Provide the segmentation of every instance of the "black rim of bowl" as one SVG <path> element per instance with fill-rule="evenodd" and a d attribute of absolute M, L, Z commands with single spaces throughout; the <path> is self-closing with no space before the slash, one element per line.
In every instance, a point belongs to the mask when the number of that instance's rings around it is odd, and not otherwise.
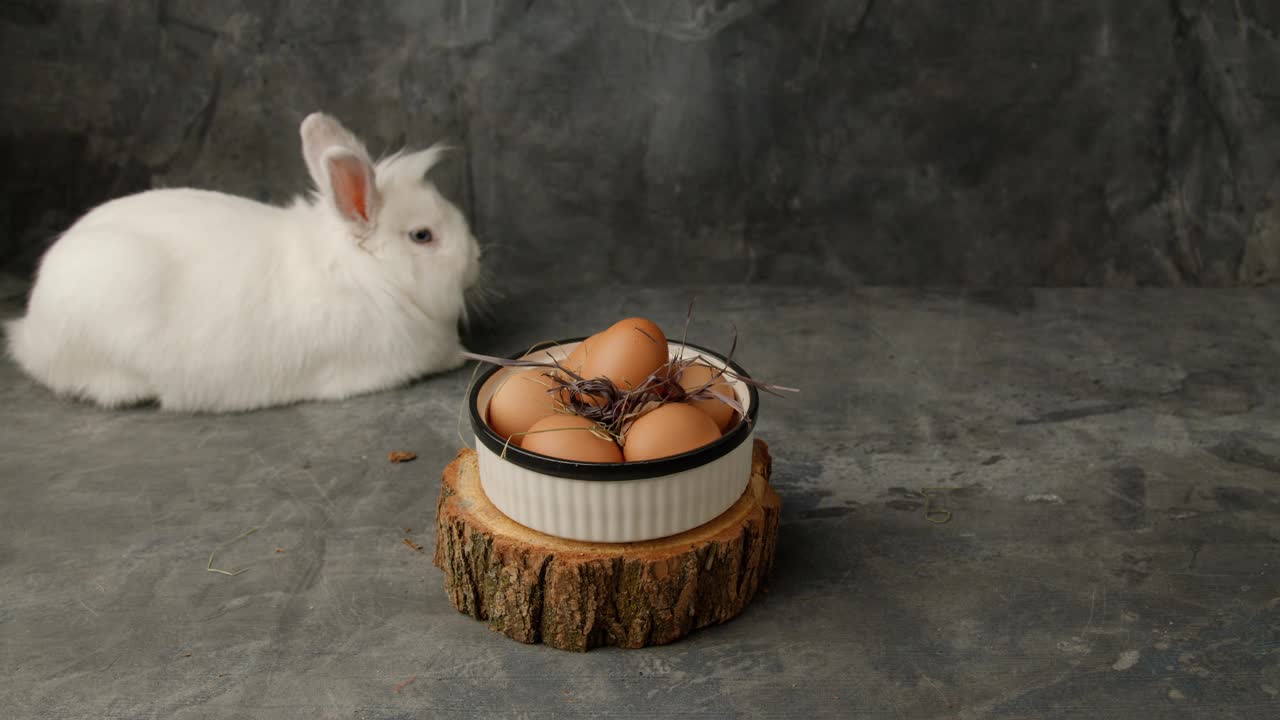
<path fill-rule="evenodd" d="M 563 460 L 529 452 L 514 445 L 508 446 L 505 440 L 491 429 L 479 414 L 478 401 L 481 389 L 503 366 L 494 365 L 477 378 L 468 395 L 468 401 L 472 428 L 479 440 L 489 449 L 506 460 L 520 467 L 547 475 L 572 479 L 595 481 L 621 481 L 665 476 L 699 467 L 723 456 L 737 448 L 750 436 L 758 415 L 759 395 L 754 385 L 746 384 L 750 402 L 745 421 L 741 420 L 727 433 L 715 441 L 692 451 L 660 459 L 625 463 L 588 463 Z M 691 343 L 682 343 L 685 347 L 711 357 L 725 364 L 734 373 L 745 378 L 750 377 L 737 363 L 726 359 L 714 351 Z M 578 342 L 587 338 L 581 337 L 553 342 L 539 349 Z M 506 356 L 510 359 L 518 359 L 531 354 L 537 349 Z"/>

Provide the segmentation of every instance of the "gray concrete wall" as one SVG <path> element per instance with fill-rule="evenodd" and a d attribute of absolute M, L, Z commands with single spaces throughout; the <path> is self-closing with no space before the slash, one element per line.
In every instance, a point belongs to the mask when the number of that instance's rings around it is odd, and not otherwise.
<path fill-rule="evenodd" d="M 504 281 L 532 286 L 553 282 L 891 284 L 1047 285 L 1224 285 L 1268 283 L 1280 277 L 1280 4 L 1262 1 L 1096 0 L 1085 2 L 874 0 L 371 1 L 21 0 L 0 4 L 0 162 L 0 266 L 26 273 L 52 235 L 95 202 L 153 185 L 194 184 L 280 202 L 306 187 L 295 127 L 304 113 L 321 107 L 346 119 L 377 151 L 449 138 L 466 148 L 440 174 L 443 187 L 466 206 Z"/>

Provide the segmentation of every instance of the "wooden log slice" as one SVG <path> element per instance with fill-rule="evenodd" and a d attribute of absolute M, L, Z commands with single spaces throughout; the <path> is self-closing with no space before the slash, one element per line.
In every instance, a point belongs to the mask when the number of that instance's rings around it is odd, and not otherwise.
<path fill-rule="evenodd" d="M 721 516 L 695 529 L 668 538 L 632 543 L 591 543 L 561 539 L 531 530 L 504 516 L 482 493 L 475 452 L 464 448 L 444 471 L 438 503 L 434 563 L 443 571 L 445 587 L 454 606 L 461 612 L 488 623 L 490 628 L 522 643 L 542 643 L 565 650 L 584 651 L 604 644 L 632 648 L 670 643 L 699 628 L 729 620 L 739 614 L 772 572 L 782 502 L 769 484 L 771 460 L 766 443 L 757 439 L 753 451 L 752 478 L 741 499 Z"/>

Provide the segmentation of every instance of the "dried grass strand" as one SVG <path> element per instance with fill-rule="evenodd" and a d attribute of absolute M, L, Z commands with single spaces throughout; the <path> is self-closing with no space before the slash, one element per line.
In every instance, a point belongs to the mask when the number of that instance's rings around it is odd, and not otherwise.
<path fill-rule="evenodd" d="M 518 436 L 522 437 L 532 434 L 538 434 L 554 432 L 579 430 L 582 431 L 587 431 L 599 439 L 618 443 L 620 440 L 601 427 L 597 425 L 592 427 L 572 427 L 550 428 L 541 430 L 516 432 L 506 439 L 499 457 L 505 460 L 507 451 L 514 439 Z"/>
<path fill-rule="evenodd" d="M 221 574 L 233 577 L 248 571 L 251 568 L 245 568 L 235 571 L 231 571 L 213 567 L 213 562 L 216 552 L 240 541 L 255 533 L 259 529 L 255 527 L 248 530 L 232 540 L 224 543 L 214 548 L 210 553 L 206 569 L 209 572 Z"/>

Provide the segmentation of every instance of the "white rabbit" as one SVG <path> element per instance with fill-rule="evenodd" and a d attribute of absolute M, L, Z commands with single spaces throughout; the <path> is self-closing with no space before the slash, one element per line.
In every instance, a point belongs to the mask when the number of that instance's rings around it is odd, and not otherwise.
<path fill-rule="evenodd" d="M 311 399 L 338 399 L 397 386 L 420 376 L 456 368 L 464 362 L 457 323 L 464 312 L 464 293 L 479 277 L 480 250 L 463 215 L 424 177 L 443 151 L 440 147 L 392 156 L 373 165 L 363 144 L 332 117 L 314 112 L 301 123 L 302 153 L 319 192 L 280 208 L 225 194 L 193 189 L 157 189 L 110 201 L 90 211 L 61 236 L 41 260 L 25 317 L 8 323 L 9 353 L 26 372 L 56 392 L 113 407 L 155 400 L 166 410 L 218 412 L 247 410 Z"/>

